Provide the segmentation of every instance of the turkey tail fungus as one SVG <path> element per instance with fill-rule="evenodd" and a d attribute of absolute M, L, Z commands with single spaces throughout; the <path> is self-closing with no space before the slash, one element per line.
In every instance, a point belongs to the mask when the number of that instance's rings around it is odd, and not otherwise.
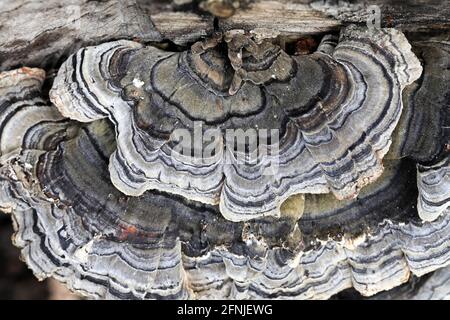
<path fill-rule="evenodd" d="M 110 27 L 110 33 L 99 30 L 98 38 L 87 21 L 87 32 L 77 45 L 48 37 L 45 60 L 36 41 L 21 41 L 21 48 L 0 62 L 0 210 L 11 215 L 15 233 L 12 241 L 37 279 L 54 278 L 79 295 L 97 299 L 325 299 L 355 295 L 380 299 L 443 299 L 449 297 L 450 233 L 450 44 L 447 36 L 423 36 L 434 24 L 404 33 L 406 21 L 397 28 L 369 28 L 354 20 L 357 10 L 342 12 L 316 5 L 296 4 L 290 13 L 297 18 L 297 6 L 312 22 L 309 31 L 297 35 L 298 27 L 291 19 L 271 30 L 247 27 L 255 20 L 241 22 L 248 12 L 264 12 L 265 1 L 203 1 L 201 5 L 180 1 L 169 8 L 197 8 L 185 16 L 193 25 L 213 24 L 213 30 L 168 25 L 181 11 L 172 11 L 163 24 L 164 9 L 157 7 L 153 14 L 144 14 L 153 4 L 125 6 L 138 19 L 125 30 L 118 31 L 116 20 L 104 22 Z M 295 40 L 307 36 L 318 46 L 313 50 L 294 55 Z M 104 6 L 108 1 L 81 6 L 81 13 Z M 8 47 L 0 35 L 0 51 Z"/>

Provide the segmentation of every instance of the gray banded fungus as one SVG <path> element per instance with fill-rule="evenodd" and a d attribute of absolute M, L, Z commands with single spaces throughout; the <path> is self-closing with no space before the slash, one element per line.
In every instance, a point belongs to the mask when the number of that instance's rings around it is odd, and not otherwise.
<path fill-rule="evenodd" d="M 419 80 L 405 88 L 403 96 L 404 111 L 398 126 L 391 153 L 397 157 L 408 157 L 422 163 L 429 163 L 434 161 L 445 152 L 448 154 L 450 141 L 450 42 L 432 38 L 427 41 L 423 41 L 414 43 L 414 52 L 421 58 L 424 68 L 422 76 Z"/>
<path fill-rule="evenodd" d="M 199 203 L 171 193 L 148 191 L 139 196 L 131 197 L 119 192 L 111 182 L 108 167 L 110 155 L 117 149 L 114 126 L 106 119 L 86 124 L 65 120 L 54 107 L 46 105 L 39 97 L 44 73 L 36 69 L 23 69 L 0 74 L 0 115 L 2 150 L 0 156 L 0 208 L 12 214 L 16 231 L 14 242 L 21 249 L 22 257 L 39 278 L 54 277 L 78 293 L 95 298 L 147 299 L 154 298 L 280 298 L 325 299 L 351 286 L 366 296 L 390 289 L 408 281 L 411 273 L 420 276 L 450 264 L 450 216 L 448 209 L 432 222 L 422 223 L 417 214 L 416 165 L 409 159 L 385 161 L 386 168 L 379 179 L 362 190 L 357 198 L 340 201 L 330 194 L 309 194 L 290 203 L 288 213 L 278 218 L 268 217 L 249 222 L 231 222 L 221 216 L 218 206 Z M 301 206 L 302 219 L 298 220 L 299 214 L 291 214 L 296 205 Z M 4 138 L 18 135 L 19 140 Z"/>
<path fill-rule="evenodd" d="M 290 56 L 275 45 L 266 41 L 254 41 L 250 36 L 236 31 L 218 35 L 192 46 L 191 51 L 171 52 L 129 41 L 116 41 L 82 49 L 63 63 L 51 91 L 51 100 L 64 116 L 84 123 L 106 118 L 115 125 L 117 148 L 112 154 L 109 165 L 112 182 L 116 188 L 130 196 L 140 196 L 147 190 L 158 190 L 210 205 L 219 205 L 221 214 L 230 221 L 243 221 L 266 216 L 279 216 L 282 203 L 292 195 L 303 193 L 333 193 L 339 200 L 355 197 L 362 188 L 377 179 L 383 172 L 382 159 L 389 150 L 392 135 L 402 112 L 402 89 L 420 76 L 422 69 L 403 33 L 393 29 L 367 30 L 351 26 L 343 30 L 337 48 L 319 51 L 310 55 Z M 236 132 L 243 133 L 245 143 L 236 143 Z M 188 152 L 180 152 L 181 141 L 188 142 Z M 252 130 L 258 131 L 258 139 L 250 140 Z"/>
<path fill-rule="evenodd" d="M 418 214 L 425 221 L 433 221 L 440 215 L 445 213 L 450 204 L 450 87 L 450 42 L 432 38 L 426 41 L 414 43 L 414 50 L 423 61 L 424 71 L 420 80 L 407 87 L 404 91 L 403 100 L 405 108 L 398 126 L 394 135 L 394 142 L 390 152 L 390 158 L 400 158 L 407 157 L 417 162 L 419 195 L 418 204 Z"/>
<path fill-rule="evenodd" d="M 353 290 L 348 290 L 337 295 L 332 299 L 356 300 L 354 299 L 375 300 L 450 300 L 450 267 L 445 267 L 425 276 L 419 277 L 411 277 L 409 282 L 388 291 L 382 292 L 376 295 L 369 297 L 363 297 Z"/>
<path fill-rule="evenodd" d="M 418 165 L 418 185 L 420 193 L 418 203 L 418 212 L 421 218 L 426 221 L 433 221 L 440 215 L 446 212 L 450 207 L 450 157 L 446 157 L 441 161 L 436 164 L 430 166 Z"/>
<path fill-rule="evenodd" d="M 45 102 L 41 97 L 41 87 L 45 78 L 45 72 L 39 69 L 25 68 L 21 69 L 0 73 L 0 159 L 3 161 L 14 155 L 16 151 L 20 149 L 23 139 L 33 139 L 40 144 L 35 145 L 36 149 L 46 150 L 46 143 L 52 143 L 43 137 L 38 136 L 42 133 L 39 128 L 45 127 L 48 121 L 54 121 L 61 124 L 68 121 L 52 107 L 47 106 Z M 53 129 L 58 130 L 58 125 L 55 125 Z M 58 135 L 50 135 L 55 139 Z M 24 128 L 31 128 L 25 132 Z"/>
<path fill-rule="evenodd" d="M 276 220 L 272 218 L 246 224 L 227 221 L 222 218 L 217 208 L 157 192 L 147 193 L 140 197 L 127 197 L 114 188 L 109 179 L 108 159 L 115 148 L 114 131 L 105 120 L 87 125 L 65 120 L 53 106 L 46 106 L 40 98 L 35 99 L 39 94 L 45 72 L 35 69 L 22 69 L 1 74 L 0 81 L 1 98 L 0 105 L 1 130 L 0 136 L 5 145 L 0 156 L 0 207 L 3 211 L 12 212 L 16 227 L 15 244 L 22 249 L 23 258 L 40 279 L 51 276 L 65 283 L 73 290 L 90 297 L 143 298 L 181 298 L 196 297 L 197 293 L 190 283 L 181 259 L 190 257 L 209 256 L 217 250 L 216 258 L 242 260 L 257 275 L 264 269 L 268 251 L 275 251 L 288 260 L 298 256 L 302 243 L 296 221 L 288 217 Z M 210 274 L 213 280 L 211 291 L 227 282 L 224 261 L 218 269 L 224 274 Z M 252 277 L 251 272 L 247 275 L 237 267 L 230 267 L 237 278 Z M 14 132 L 21 140 L 7 139 L 12 133 L 10 128 L 16 128 Z M 210 280 L 208 273 L 202 281 Z M 29 121 L 23 121 L 23 113 Z M 215 267 L 212 261 L 212 272 Z"/>

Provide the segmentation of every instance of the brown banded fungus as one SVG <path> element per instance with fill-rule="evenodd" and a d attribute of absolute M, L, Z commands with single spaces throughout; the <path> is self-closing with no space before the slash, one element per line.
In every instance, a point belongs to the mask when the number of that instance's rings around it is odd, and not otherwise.
<path fill-rule="evenodd" d="M 269 41 L 254 41 L 248 34 L 237 31 L 216 35 L 182 52 L 170 52 L 128 41 L 117 41 L 82 49 L 67 60 L 60 69 L 51 92 L 51 100 L 64 116 L 85 123 L 107 118 L 115 125 L 117 148 L 111 156 L 109 166 L 112 182 L 117 189 L 130 196 L 139 196 L 149 189 L 179 195 L 186 199 L 212 205 L 219 205 L 221 214 L 230 221 L 244 221 L 266 216 L 279 217 L 281 204 L 292 195 L 309 193 L 318 194 L 331 192 L 339 199 L 354 198 L 363 187 L 378 179 L 383 171 L 382 160 L 391 145 L 391 136 L 402 114 L 402 89 L 420 76 L 422 69 L 403 33 L 392 29 L 368 30 L 351 26 L 342 31 L 339 43 L 333 50 L 329 46 L 310 55 L 291 56 Z M 179 152 L 180 140 L 190 141 L 188 152 Z M 243 133 L 245 140 L 241 149 L 236 141 L 236 132 Z M 249 138 L 255 130 L 259 137 L 251 143 Z"/>

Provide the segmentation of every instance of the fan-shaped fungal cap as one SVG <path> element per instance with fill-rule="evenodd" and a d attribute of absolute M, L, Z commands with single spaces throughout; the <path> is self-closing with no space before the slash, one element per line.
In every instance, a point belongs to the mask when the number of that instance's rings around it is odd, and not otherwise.
<path fill-rule="evenodd" d="M 302 220 L 297 224 L 298 214 L 284 214 L 281 219 L 264 218 L 257 222 L 233 223 L 222 218 L 216 207 L 193 202 L 181 197 L 159 192 L 146 192 L 140 197 L 126 197 L 110 183 L 107 167 L 108 157 L 116 149 L 114 132 L 106 120 L 96 121 L 88 125 L 63 121 L 57 112 L 46 120 L 46 125 L 22 124 L 17 117 L 3 117 L 4 111 L 13 114 L 28 110 L 30 119 L 42 111 L 31 103 L 15 104 L 11 95 L 0 113 L 1 126 L 20 127 L 23 131 L 19 149 L 2 162 L 0 169 L 0 208 L 12 213 L 16 226 L 15 244 L 22 249 L 23 257 L 39 278 L 52 276 L 67 284 L 71 289 L 91 297 L 110 298 L 325 298 L 352 286 L 367 296 L 406 282 L 410 273 L 421 275 L 450 264 L 450 215 L 444 214 L 433 222 L 422 224 L 417 218 L 416 210 L 415 165 L 409 161 L 389 162 L 381 178 L 363 190 L 357 199 L 339 201 L 330 195 L 306 195 L 305 200 L 289 202 L 290 212 L 296 204 L 305 208 Z M 8 92 L 24 92 L 17 88 Z"/>
<path fill-rule="evenodd" d="M 441 161 L 434 165 L 428 166 L 422 165 L 418 165 L 418 185 L 419 189 L 418 212 L 420 217 L 425 221 L 435 221 L 439 216 L 450 208 L 450 158 L 446 157 Z"/>
<path fill-rule="evenodd" d="M 395 133 L 393 147 L 390 153 L 390 158 L 400 158 L 407 157 L 419 162 L 418 167 L 418 185 L 419 191 L 418 212 L 423 221 L 433 221 L 450 206 L 450 169 L 449 165 L 450 125 L 450 42 L 430 39 L 426 41 L 415 43 L 414 49 L 423 61 L 424 71 L 420 80 L 407 87 L 404 91 L 403 98 L 405 109 Z"/>
<path fill-rule="evenodd" d="M 420 277 L 413 277 L 406 283 L 402 285 L 367 298 L 362 298 L 365 300 L 439 300 L 450 300 L 450 267 L 445 267 L 427 275 Z M 338 294 L 335 298 L 347 300 L 345 299 L 361 299 L 360 295 L 351 290 Z"/>
<path fill-rule="evenodd" d="M 135 196 L 152 189 L 181 195 L 185 198 L 211 204 L 220 203 L 220 211 L 228 220 L 239 221 L 270 215 L 278 216 L 281 204 L 289 196 L 298 193 L 323 193 L 331 191 L 339 198 L 353 197 L 360 188 L 379 177 L 382 171 L 381 160 L 389 148 L 391 134 L 401 114 L 401 91 L 405 85 L 412 82 L 420 75 L 421 67 L 403 34 L 394 30 L 367 31 L 351 27 L 343 31 L 340 42 L 331 56 L 319 52 L 309 56 L 291 57 L 274 45 L 266 42 L 258 44 L 247 36 L 238 33 L 216 36 L 182 53 L 168 52 L 127 41 L 119 41 L 82 49 L 65 63 L 60 70 L 51 93 L 52 100 L 64 115 L 80 121 L 89 121 L 109 117 L 117 129 L 117 150 L 111 157 L 110 168 L 112 181 L 119 190 Z M 224 53 L 218 45 L 224 39 L 229 49 Z M 235 149 L 236 137 L 239 133 L 244 142 Z M 180 140 L 192 142 L 180 152 Z"/>
<path fill-rule="evenodd" d="M 397 158 L 408 157 L 423 163 L 431 163 L 443 153 L 450 143 L 450 42 L 432 38 L 426 41 L 414 43 L 414 50 L 421 58 L 424 70 L 420 80 L 406 87 L 403 95 L 404 111 L 396 131 L 391 156 Z"/>
<path fill-rule="evenodd" d="M 21 248 L 23 257 L 40 279 L 51 276 L 65 283 L 73 290 L 90 297 L 115 298 L 194 298 L 198 294 L 190 286 L 187 273 L 183 264 L 183 256 L 194 258 L 198 256 L 209 255 L 210 251 L 219 250 L 218 259 L 224 256 L 239 257 L 255 269 L 256 275 L 264 267 L 267 251 L 279 248 L 296 256 L 301 248 L 301 240 L 287 242 L 291 234 L 296 234 L 295 221 L 284 219 L 277 222 L 270 220 L 246 225 L 229 222 L 223 219 L 214 207 L 193 203 L 158 193 L 146 193 L 142 196 L 129 198 L 117 191 L 110 183 L 107 168 L 107 160 L 114 147 L 113 132 L 104 120 L 85 126 L 79 126 L 76 135 L 69 139 L 60 141 L 51 151 L 28 149 L 28 143 L 24 142 L 20 155 L 4 164 L 0 171 L 0 207 L 13 213 L 17 228 L 15 244 Z M 205 278 L 225 277 L 221 259 L 223 276 L 216 275 L 213 268 Z M 47 128 L 59 124 L 47 123 Z M 236 270 L 236 277 L 241 277 L 240 272 Z M 244 279 L 251 276 L 243 275 Z"/>
<path fill-rule="evenodd" d="M 239 257 L 257 270 L 264 267 L 268 250 L 281 250 L 295 257 L 302 248 L 295 217 L 288 216 L 277 221 L 271 219 L 247 224 L 230 222 L 223 219 L 216 208 L 160 193 L 146 193 L 142 196 L 130 198 L 117 191 L 109 181 L 108 158 L 115 148 L 113 131 L 106 121 L 98 121 L 86 126 L 63 120 L 56 108 L 43 105 L 33 105 L 32 101 L 21 96 L 32 78 L 28 78 L 19 83 L 15 82 L 3 90 L 10 93 L 8 100 L 2 101 L 0 113 L 0 127 L 15 127 L 22 141 L 9 140 L 11 144 L 5 143 L 5 150 L 12 150 L 9 157 L 0 161 L 0 208 L 13 214 L 17 229 L 15 242 L 22 250 L 23 257 L 39 278 L 53 276 L 66 284 L 73 290 L 92 297 L 147 298 L 178 298 L 195 297 L 197 293 L 190 287 L 182 260 L 183 255 L 194 258 L 218 249 L 225 256 Z M 45 122 L 39 123 L 39 115 L 48 110 Z M 19 115 L 25 111 L 29 120 L 37 120 L 24 122 Z M 38 95 L 41 83 L 37 82 L 34 89 Z M 239 271 L 235 269 L 236 277 L 242 277 Z"/>
<path fill-rule="evenodd" d="M 324 298 L 352 286 L 367 295 L 391 288 L 406 281 L 411 270 L 417 273 L 432 271 L 448 262 L 449 216 L 425 227 L 409 223 L 402 226 L 401 221 L 417 216 L 408 203 L 415 203 L 415 195 L 404 190 L 415 185 L 409 182 L 412 172 L 405 167 L 388 169 L 385 176 L 363 193 L 358 201 L 352 200 L 342 203 L 328 196 L 317 203 L 331 201 L 330 209 L 315 210 L 314 201 L 306 200 L 307 213 L 301 228 L 306 229 L 305 240 L 312 241 L 324 234 L 330 234 L 328 240 L 321 240 L 303 252 L 301 237 L 293 221 L 265 221 L 249 224 L 226 222 L 215 208 L 190 202 L 163 194 L 151 193 L 129 198 L 121 194 L 109 183 L 106 169 L 107 155 L 114 149 L 112 132 L 104 120 L 79 129 L 77 137 L 59 144 L 55 150 L 43 153 L 25 149 L 19 160 L 10 162 L 2 171 L 0 202 L 2 208 L 9 202 L 18 229 L 14 242 L 21 248 L 25 260 L 40 278 L 54 276 L 76 291 L 92 297 L 113 298 L 267 298 L 271 297 Z M 333 221 L 348 227 L 336 233 L 327 221 Z M 312 221 L 315 225 L 312 230 L 307 227 Z M 339 239 L 339 232 L 343 233 L 345 240 Z M 441 257 L 430 260 L 430 254 Z"/>
<path fill-rule="evenodd" d="M 62 116 L 52 107 L 48 107 L 40 96 L 41 87 L 45 78 L 45 73 L 42 69 L 22 68 L 16 70 L 0 73 L 0 159 L 6 159 L 20 148 L 23 140 L 33 138 L 38 141 L 39 128 L 45 126 L 48 119 L 57 119 L 62 120 Z M 23 131 L 23 127 L 28 127 L 32 129 L 28 132 Z M 45 145 L 38 146 L 45 151 Z"/>

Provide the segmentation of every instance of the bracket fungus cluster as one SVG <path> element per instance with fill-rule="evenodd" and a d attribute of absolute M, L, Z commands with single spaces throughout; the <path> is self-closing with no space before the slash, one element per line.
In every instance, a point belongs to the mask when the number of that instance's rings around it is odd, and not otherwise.
<path fill-rule="evenodd" d="M 137 196 L 148 190 L 159 190 L 211 205 L 219 204 L 222 215 L 231 221 L 244 221 L 264 216 L 280 216 L 280 205 L 290 196 L 301 193 L 333 193 L 340 199 L 354 197 L 360 189 L 380 176 L 382 172 L 382 160 L 389 148 L 392 133 L 399 121 L 402 109 L 402 89 L 420 76 L 421 67 L 404 35 L 395 30 L 374 32 L 350 27 L 341 34 L 341 40 L 333 52 L 292 57 L 270 42 L 257 43 L 245 34 L 235 33 L 214 37 L 183 52 L 170 52 L 128 41 L 118 41 L 82 49 L 67 60 L 60 69 L 50 94 L 52 101 L 64 116 L 82 122 L 108 118 L 115 125 L 117 145 L 110 162 L 111 181 L 118 189 L 128 195 Z M 247 133 L 258 131 L 258 138 L 253 144 L 244 139 L 243 148 L 235 148 L 237 131 Z M 184 132 L 183 138 L 193 143 L 191 154 L 181 154 L 176 138 Z M 272 132 L 277 132 L 276 139 L 272 139 Z M 248 161 L 249 155 L 256 154 Z"/>
<path fill-rule="evenodd" d="M 22 257 L 39 279 L 54 277 L 79 294 L 94 298 L 147 299 L 254 298 L 325 299 L 349 287 L 369 296 L 407 282 L 411 275 L 421 276 L 450 264 L 450 183 L 448 114 L 450 91 L 449 57 L 450 45 L 444 41 L 420 43 L 413 50 L 426 52 L 419 61 L 403 33 L 393 29 L 372 30 L 351 26 L 343 29 L 336 47 L 327 38 L 312 55 L 291 56 L 271 41 L 258 41 L 239 30 L 215 35 L 178 53 L 131 41 L 119 40 L 81 49 L 63 62 L 50 92 L 51 102 L 45 100 L 42 88 L 45 77 L 44 70 L 25 68 L 0 73 L 0 210 L 11 213 L 16 231 L 13 243 L 21 249 Z M 241 148 L 236 132 L 247 133 Z M 423 148 L 415 148 L 412 141 L 422 141 Z M 257 132 L 255 141 L 248 132 Z"/>

